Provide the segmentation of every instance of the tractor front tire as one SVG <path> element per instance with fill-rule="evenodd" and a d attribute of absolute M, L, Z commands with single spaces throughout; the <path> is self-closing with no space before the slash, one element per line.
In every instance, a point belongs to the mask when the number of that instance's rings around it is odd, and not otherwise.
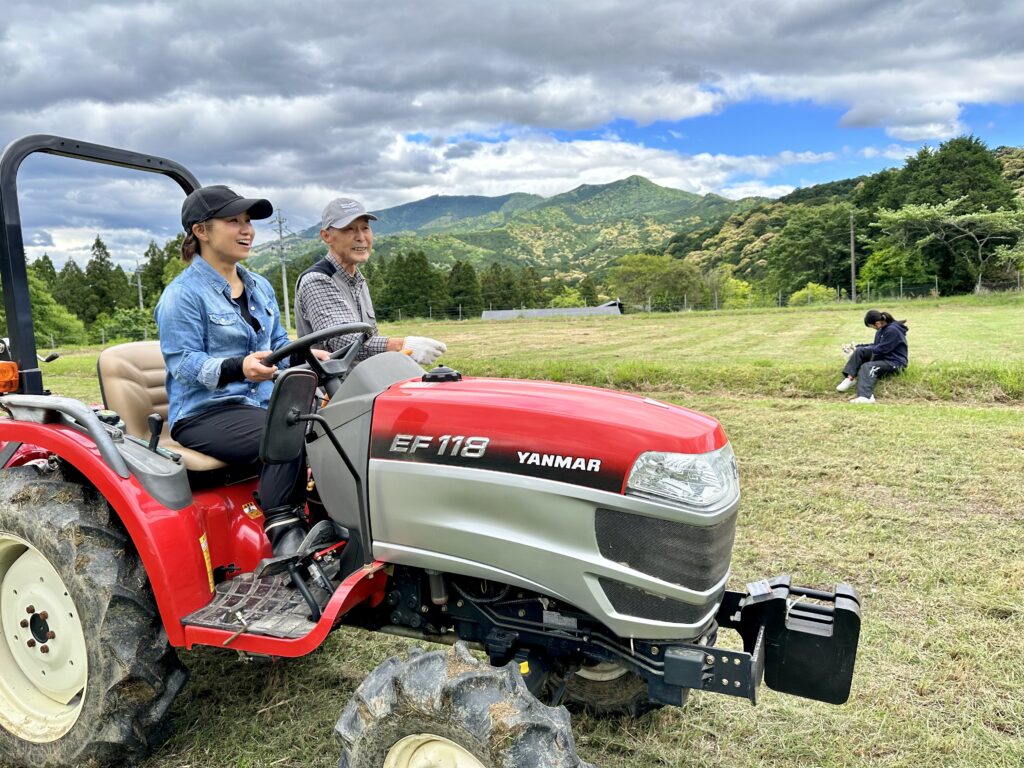
<path fill-rule="evenodd" d="M 142 565 L 107 504 L 91 488 L 47 478 L 32 467 L 0 470 L 0 765 L 40 768 L 120 764 L 148 752 L 168 736 L 170 706 L 188 676 L 167 641 Z"/>
<path fill-rule="evenodd" d="M 563 704 L 571 711 L 584 712 L 599 717 L 639 718 L 662 705 L 649 699 L 647 683 L 643 678 L 619 665 L 607 662 L 581 667 L 571 675 L 566 686 Z"/>
<path fill-rule="evenodd" d="M 358 688 L 336 724 L 335 733 L 343 749 L 338 768 L 426 768 L 437 765 L 452 768 L 594 768 L 577 757 L 567 710 L 545 706 L 530 694 L 517 669 L 511 664 L 497 668 L 476 660 L 461 642 L 449 651 L 410 650 L 408 657 L 392 657 L 376 668 Z"/>

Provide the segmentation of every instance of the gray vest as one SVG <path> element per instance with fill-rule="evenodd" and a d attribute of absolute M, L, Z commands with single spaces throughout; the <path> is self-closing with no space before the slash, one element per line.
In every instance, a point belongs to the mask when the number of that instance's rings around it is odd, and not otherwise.
<path fill-rule="evenodd" d="M 359 284 L 358 288 L 354 290 L 347 279 L 345 272 L 337 267 L 330 257 L 323 258 L 301 274 L 296 283 L 296 290 L 294 304 L 297 335 L 300 337 L 321 329 L 313 329 L 301 304 L 299 289 L 305 276 L 313 272 L 330 275 L 338 289 L 338 300 L 348 308 L 349 315 L 371 325 L 376 335 L 377 329 L 374 310 L 367 283 L 364 278 Z"/>

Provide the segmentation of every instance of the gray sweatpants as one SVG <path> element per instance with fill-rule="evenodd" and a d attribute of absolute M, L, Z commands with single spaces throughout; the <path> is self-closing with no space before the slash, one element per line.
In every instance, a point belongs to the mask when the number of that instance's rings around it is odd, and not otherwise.
<path fill-rule="evenodd" d="M 897 373 L 904 368 L 888 361 L 871 361 L 871 353 L 866 347 L 857 347 L 850 356 L 842 372 L 847 376 L 857 379 L 857 396 L 868 398 L 873 395 L 875 386 L 879 377 Z"/>

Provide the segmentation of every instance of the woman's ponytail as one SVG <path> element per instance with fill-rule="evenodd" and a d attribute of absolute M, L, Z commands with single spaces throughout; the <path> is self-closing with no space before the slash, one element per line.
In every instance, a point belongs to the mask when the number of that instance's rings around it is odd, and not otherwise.
<path fill-rule="evenodd" d="M 188 265 L 199 251 L 199 243 L 198 239 L 193 232 L 189 232 L 185 237 L 181 245 L 181 258 Z"/>

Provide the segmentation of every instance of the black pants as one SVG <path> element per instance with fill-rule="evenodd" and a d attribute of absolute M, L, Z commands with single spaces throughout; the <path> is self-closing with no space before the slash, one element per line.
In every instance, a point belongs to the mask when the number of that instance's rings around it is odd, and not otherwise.
<path fill-rule="evenodd" d="M 172 438 L 183 445 L 233 465 L 255 464 L 259 462 L 259 446 L 266 420 L 266 410 L 255 406 L 237 404 L 219 406 L 177 422 L 171 432 Z M 295 461 L 284 464 L 260 465 L 259 493 L 260 505 L 265 511 L 277 507 L 290 504 L 299 505 L 305 502 L 306 471 L 304 450 Z"/>
<path fill-rule="evenodd" d="M 870 398 L 873 394 L 878 377 L 899 373 L 904 368 L 888 361 L 873 361 L 871 353 L 867 348 L 857 347 L 850 356 L 842 372 L 847 376 L 857 378 L 857 395 L 861 397 Z"/>

